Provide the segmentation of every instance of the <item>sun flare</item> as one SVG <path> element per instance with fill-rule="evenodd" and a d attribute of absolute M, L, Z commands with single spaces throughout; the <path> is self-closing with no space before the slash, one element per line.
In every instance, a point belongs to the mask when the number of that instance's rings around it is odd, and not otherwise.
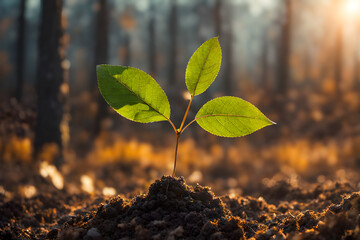
<path fill-rule="evenodd" d="M 352 16 L 356 15 L 360 15 L 360 0 L 346 0 L 345 2 L 344 9 L 346 14 L 348 15 L 352 15 Z"/>

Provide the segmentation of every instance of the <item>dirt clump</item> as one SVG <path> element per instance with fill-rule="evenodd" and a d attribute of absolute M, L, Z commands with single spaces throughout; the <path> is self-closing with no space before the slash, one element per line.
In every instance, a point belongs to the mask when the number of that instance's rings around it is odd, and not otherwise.
<path fill-rule="evenodd" d="M 315 186 L 310 190 L 296 189 L 298 201 L 291 195 L 283 195 L 282 199 L 278 194 L 278 200 L 274 201 L 274 191 L 271 196 L 272 204 L 266 202 L 263 197 L 256 198 L 248 196 L 247 197 L 237 196 L 233 198 L 226 197 L 224 200 L 232 214 L 246 220 L 247 224 L 252 226 L 253 234 L 249 231 L 246 231 L 246 237 L 255 237 L 255 239 L 360 239 L 360 192 L 354 192 L 349 183 L 336 183 L 333 187 L 329 188 L 319 185 Z M 277 190 L 279 185 L 285 186 L 282 182 L 274 186 Z M 287 192 L 294 191 L 289 189 Z M 270 188 L 267 192 L 271 192 Z"/>
<path fill-rule="evenodd" d="M 101 205 L 91 219 L 86 218 L 82 218 L 74 222 L 68 223 L 59 236 L 60 239 L 99 239 L 100 235 L 104 239 L 240 239 L 245 237 L 244 227 L 245 221 L 238 217 L 234 217 L 226 208 L 224 204 L 220 199 L 215 197 L 208 187 L 203 187 L 199 185 L 195 187 L 191 187 L 185 184 L 184 178 L 180 178 L 162 177 L 150 186 L 149 191 L 147 195 L 141 195 L 130 201 L 117 197 L 113 199 L 105 205 Z"/>
<path fill-rule="evenodd" d="M 7 201 L 3 198 L 0 202 L 0 239 L 8 240 L 17 239 L 56 239 L 57 236 L 62 224 L 77 216 L 82 211 L 72 211 L 85 203 L 88 212 L 97 208 L 92 207 L 99 205 L 89 195 L 85 194 L 71 195 L 61 191 L 53 191 L 50 193 L 39 194 L 31 198 L 25 198 L 17 196 Z"/>
<path fill-rule="evenodd" d="M 147 194 L 141 194 L 131 199 L 118 196 L 111 198 L 87 194 L 72 195 L 64 191 L 53 192 L 49 194 L 40 194 L 28 199 L 19 197 L 8 199 L 0 197 L 0 239 L 58 239 L 63 240 L 82 239 L 86 240 L 99 239 L 202 239 L 311 239 L 360 239 L 360 193 L 349 183 L 336 183 L 328 186 L 317 184 L 296 187 L 280 182 L 270 186 L 257 197 L 253 196 L 231 195 L 219 198 L 214 195 L 210 188 L 197 185 L 193 187 L 186 184 L 184 178 L 175 178 L 164 176 L 150 186 Z M 279 189 L 280 185 L 282 191 L 290 194 L 281 195 L 271 189 Z M 296 199 L 292 194 L 296 194 Z"/>

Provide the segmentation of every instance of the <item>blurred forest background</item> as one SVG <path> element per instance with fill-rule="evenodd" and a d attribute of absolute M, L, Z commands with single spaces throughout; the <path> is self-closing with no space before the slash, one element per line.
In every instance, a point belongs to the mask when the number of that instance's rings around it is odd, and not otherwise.
<path fill-rule="evenodd" d="M 216 96 L 233 95 L 251 102 L 278 124 L 264 129 L 250 136 L 237 139 L 226 139 L 212 136 L 193 124 L 180 141 L 177 175 L 183 175 L 189 183 L 199 183 L 211 186 L 216 194 L 235 193 L 254 193 L 281 180 L 294 187 L 317 182 L 325 184 L 348 180 L 358 185 L 360 178 L 360 0 L 159 0 L 1 0 L 0 7 L 0 192 L 9 196 L 19 193 L 29 198 L 41 190 L 47 179 L 58 189 L 74 192 L 102 193 L 106 195 L 136 193 L 143 191 L 155 178 L 172 173 L 175 138 L 167 123 L 141 124 L 131 122 L 118 115 L 103 102 L 97 87 L 95 65 L 105 63 L 137 67 L 151 74 L 165 90 L 171 103 L 173 123 L 179 124 L 187 104 L 186 86 L 184 80 L 186 65 L 191 55 L 201 43 L 214 36 L 220 36 L 223 58 L 220 74 L 209 90 L 195 99 L 189 117 L 194 116 L 201 105 Z"/>

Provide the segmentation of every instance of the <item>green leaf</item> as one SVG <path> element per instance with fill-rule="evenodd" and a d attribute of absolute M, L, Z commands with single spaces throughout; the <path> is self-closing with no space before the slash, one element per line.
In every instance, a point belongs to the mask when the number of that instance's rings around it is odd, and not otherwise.
<path fill-rule="evenodd" d="M 207 41 L 200 46 L 191 57 L 187 66 L 185 78 L 187 87 L 191 95 L 195 96 L 200 94 L 204 92 L 212 83 L 215 79 L 220 69 L 222 56 L 221 49 L 218 39 L 218 36 Z"/>
<path fill-rule="evenodd" d="M 145 123 L 170 120 L 170 105 L 167 96 L 163 90 L 151 76 L 140 70 L 135 68 L 129 67 L 106 65 L 97 65 L 97 76 L 99 88 L 102 95 L 106 101 L 114 110 L 127 119 L 142 123 Z"/>
<path fill-rule="evenodd" d="M 215 135 L 225 137 L 238 137 L 250 134 L 264 127 L 275 123 L 268 119 L 262 112 L 249 102 L 239 98 L 226 96 L 227 97 L 222 97 L 216 98 L 208 102 L 200 109 L 195 118 L 197 123 L 205 130 Z"/>

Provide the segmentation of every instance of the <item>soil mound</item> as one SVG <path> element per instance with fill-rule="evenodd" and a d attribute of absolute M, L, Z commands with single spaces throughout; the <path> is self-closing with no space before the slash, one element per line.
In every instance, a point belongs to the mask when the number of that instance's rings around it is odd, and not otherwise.
<path fill-rule="evenodd" d="M 181 178 L 162 177 L 150 186 L 148 194 L 139 196 L 134 200 L 129 202 L 119 197 L 112 199 L 108 204 L 100 206 L 93 218 L 84 218 L 72 223 L 62 231 L 59 237 L 61 239 L 174 239 L 240 239 L 245 237 L 244 228 L 245 222 L 238 217 L 234 217 L 225 207 L 223 203 L 220 199 L 215 197 L 208 187 L 203 187 L 199 185 L 193 188 L 185 184 L 185 180 Z"/>
<path fill-rule="evenodd" d="M 62 240 L 83 239 L 87 240 L 100 239 L 169 239 L 259 239 L 263 240 L 272 239 L 348 239 L 360 239 L 360 193 L 349 183 L 337 183 L 327 186 L 315 183 L 304 190 L 302 186 L 296 187 L 281 181 L 263 190 L 261 197 L 234 195 L 216 198 L 209 188 L 198 185 L 194 187 L 186 185 L 184 178 L 163 177 L 151 185 L 147 194 L 140 195 L 133 199 L 117 197 L 110 199 L 103 196 L 77 195 L 71 195 L 65 192 L 38 195 L 28 199 L 16 198 L 6 201 L 4 197 L 0 195 L 0 239 L 58 239 Z"/>
<path fill-rule="evenodd" d="M 360 239 L 360 194 L 352 189 L 349 184 L 335 184 L 333 188 L 327 189 L 319 185 L 311 190 L 292 189 L 290 185 L 276 184 L 273 189 L 268 189 L 273 203 L 266 202 L 262 197 L 258 198 L 247 196 L 224 197 L 223 201 L 215 196 L 208 187 L 198 185 L 194 187 L 188 186 L 183 178 L 162 177 L 150 186 L 148 195 L 141 195 L 130 201 L 119 197 L 113 198 L 108 204 L 100 206 L 97 211 L 92 214 L 69 221 L 58 236 L 61 239 L 208 239 Z M 275 190 L 281 186 L 280 192 L 289 192 L 291 196 L 283 195 L 283 200 Z"/>

